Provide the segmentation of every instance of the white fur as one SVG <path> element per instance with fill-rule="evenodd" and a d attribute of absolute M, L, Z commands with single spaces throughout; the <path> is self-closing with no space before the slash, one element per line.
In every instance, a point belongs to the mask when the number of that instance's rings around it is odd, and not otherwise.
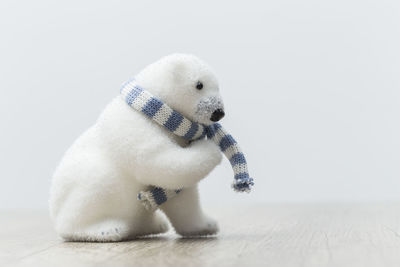
<path fill-rule="evenodd" d="M 50 212 L 57 232 L 66 240 L 83 241 L 118 241 L 139 236 L 161 233 L 168 230 L 168 225 L 159 212 L 147 212 L 137 199 L 137 193 L 150 185 L 171 189 L 186 188 L 178 196 L 168 201 L 161 207 L 178 233 L 182 235 L 196 235 L 215 234 L 218 229 L 216 222 L 203 214 L 199 204 L 197 185 L 221 160 L 221 152 L 215 144 L 208 140 L 197 141 L 189 144 L 152 121 L 139 112 L 131 109 L 119 95 L 107 106 L 95 124 L 79 137 L 65 154 L 53 177 L 50 200 Z M 138 84 L 190 119 L 207 124 L 212 122 L 204 114 L 222 106 L 217 80 L 208 66 L 196 57 L 189 55 L 175 54 L 166 57 L 148 66 L 136 76 Z M 205 103 L 212 103 L 219 106 L 204 107 L 205 111 L 198 112 Z M 195 89 L 198 80 L 204 83 L 204 88 L 200 90 Z"/>

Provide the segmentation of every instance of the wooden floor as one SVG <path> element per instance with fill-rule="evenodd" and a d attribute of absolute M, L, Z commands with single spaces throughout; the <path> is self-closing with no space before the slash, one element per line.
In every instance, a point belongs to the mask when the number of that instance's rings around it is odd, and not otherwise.
<path fill-rule="evenodd" d="M 366 267 L 371 266 L 383 267 L 400 266 L 400 204 L 348 205 L 263 205 L 248 207 L 234 207 L 206 208 L 220 223 L 221 233 L 215 238 L 181 239 L 172 232 L 157 237 L 118 243 L 66 243 L 56 237 L 46 213 L 8 212 L 0 213 L 0 266 L 154 266 L 303 266 L 307 267 L 336 266 Z"/>

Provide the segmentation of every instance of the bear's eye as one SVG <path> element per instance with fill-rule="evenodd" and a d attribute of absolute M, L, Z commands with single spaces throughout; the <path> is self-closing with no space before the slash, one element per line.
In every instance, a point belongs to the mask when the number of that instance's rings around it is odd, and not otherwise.
<path fill-rule="evenodd" d="M 196 85 L 196 89 L 201 90 L 203 87 L 203 82 L 202 84 L 199 80 Z"/>

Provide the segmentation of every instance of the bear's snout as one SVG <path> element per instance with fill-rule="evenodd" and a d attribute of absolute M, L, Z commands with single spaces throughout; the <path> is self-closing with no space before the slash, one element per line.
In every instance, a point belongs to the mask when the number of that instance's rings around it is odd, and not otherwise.
<path fill-rule="evenodd" d="M 216 109 L 212 114 L 210 120 L 214 122 L 216 122 L 223 118 L 225 114 L 223 110 L 219 108 L 220 109 Z"/>

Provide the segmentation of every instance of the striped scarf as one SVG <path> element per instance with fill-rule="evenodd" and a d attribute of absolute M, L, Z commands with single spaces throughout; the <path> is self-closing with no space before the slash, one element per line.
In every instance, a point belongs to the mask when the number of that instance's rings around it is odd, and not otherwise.
<path fill-rule="evenodd" d="M 191 121 L 164 103 L 159 99 L 155 97 L 138 85 L 134 79 L 121 86 L 121 96 L 128 105 L 134 109 L 141 112 L 154 121 L 163 126 L 171 132 L 189 141 L 193 141 L 201 139 L 205 137 L 212 140 L 216 144 L 229 160 L 232 166 L 234 173 L 234 181 L 232 186 L 235 191 L 242 192 L 250 192 L 251 186 L 255 185 L 249 175 L 246 160 L 237 143 L 232 136 L 225 131 L 219 123 L 215 123 L 209 126 L 207 126 Z M 154 210 L 169 199 L 180 193 L 182 189 L 172 190 L 152 186 L 149 191 L 143 191 L 139 192 L 138 197 L 147 210 Z"/>

